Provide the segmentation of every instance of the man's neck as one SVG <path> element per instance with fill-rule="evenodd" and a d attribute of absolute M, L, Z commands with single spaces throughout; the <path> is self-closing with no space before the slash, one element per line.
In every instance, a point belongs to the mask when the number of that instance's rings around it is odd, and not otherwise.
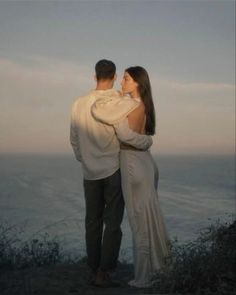
<path fill-rule="evenodd" d="M 113 81 L 101 81 L 97 82 L 96 90 L 108 90 L 113 88 Z"/>

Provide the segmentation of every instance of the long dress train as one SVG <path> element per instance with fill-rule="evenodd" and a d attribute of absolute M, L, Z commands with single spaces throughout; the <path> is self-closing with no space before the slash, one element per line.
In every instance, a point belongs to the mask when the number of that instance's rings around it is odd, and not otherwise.
<path fill-rule="evenodd" d="M 154 273 L 160 269 L 165 264 L 165 258 L 169 255 L 168 238 L 159 202 L 157 190 L 158 176 L 158 172 L 157 167 L 149 151 L 122 150 L 120 156 L 120 164 L 122 180 L 122 186 L 128 218 L 131 228 L 133 240 L 133 248 L 134 270 L 135 277 L 133 281 L 130 282 L 130 285 L 138 287 L 147 287 L 151 285 L 151 279 Z"/>

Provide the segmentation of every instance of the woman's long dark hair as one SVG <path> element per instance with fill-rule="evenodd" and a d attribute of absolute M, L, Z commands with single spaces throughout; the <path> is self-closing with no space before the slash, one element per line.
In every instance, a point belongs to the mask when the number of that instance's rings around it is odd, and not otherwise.
<path fill-rule="evenodd" d="M 150 81 L 149 78 L 147 71 L 143 68 L 139 66 L 133 66 L 135 67 L 130 67 L 125 70 L 133 79 L 134 81 L 138 83 L 138 91 L 143 102 L 145 107 L 146 121 L 145 130 L 146 134 L 150 135 L 154 135 L 155 133 L 155 110 L 153 102 L 151 87 Z"/>

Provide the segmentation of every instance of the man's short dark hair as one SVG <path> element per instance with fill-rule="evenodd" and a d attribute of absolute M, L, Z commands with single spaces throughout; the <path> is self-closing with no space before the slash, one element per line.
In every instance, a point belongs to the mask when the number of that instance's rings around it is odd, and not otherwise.
<path fill-rule="evenodd" d="M 105 80 L 110 79 L 111 81 L 114 77 L 116 72 L 116 68 L 115 64 L 111 61 L 109 60 L 103 59 L 101 60 L 100 60 L 96 63 L 95 68 L 96 76 L 97 80 Z"/>

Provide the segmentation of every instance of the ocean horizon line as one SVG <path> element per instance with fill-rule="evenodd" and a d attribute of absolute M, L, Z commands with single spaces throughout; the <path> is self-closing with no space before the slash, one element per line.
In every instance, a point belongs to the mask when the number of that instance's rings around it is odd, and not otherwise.
<path fill-rule="evenodd" d="M 152 155 L 156 157 L 169 157 L 167 156 L 174 157 L 236 157 L 236 153 L 211 153 L 207 152 L 191 153 L 166 153 L 160 152 L 162 153 L 155 152 L 155 153 L 151 151 Z M 21 157 L 23 156 L 28 157 L 26 156 L 33 157 L 31 156 L 40 157 L 70 157 L 74 158 L 74 156 L 73 152 L 69 153 L 70 152 L 57 152 L 53 153 L 49 152 L 50 153 L 40 152 L 0 152 L 0 157 L 11 156 L 16 157 L 20 156 Z"/>

